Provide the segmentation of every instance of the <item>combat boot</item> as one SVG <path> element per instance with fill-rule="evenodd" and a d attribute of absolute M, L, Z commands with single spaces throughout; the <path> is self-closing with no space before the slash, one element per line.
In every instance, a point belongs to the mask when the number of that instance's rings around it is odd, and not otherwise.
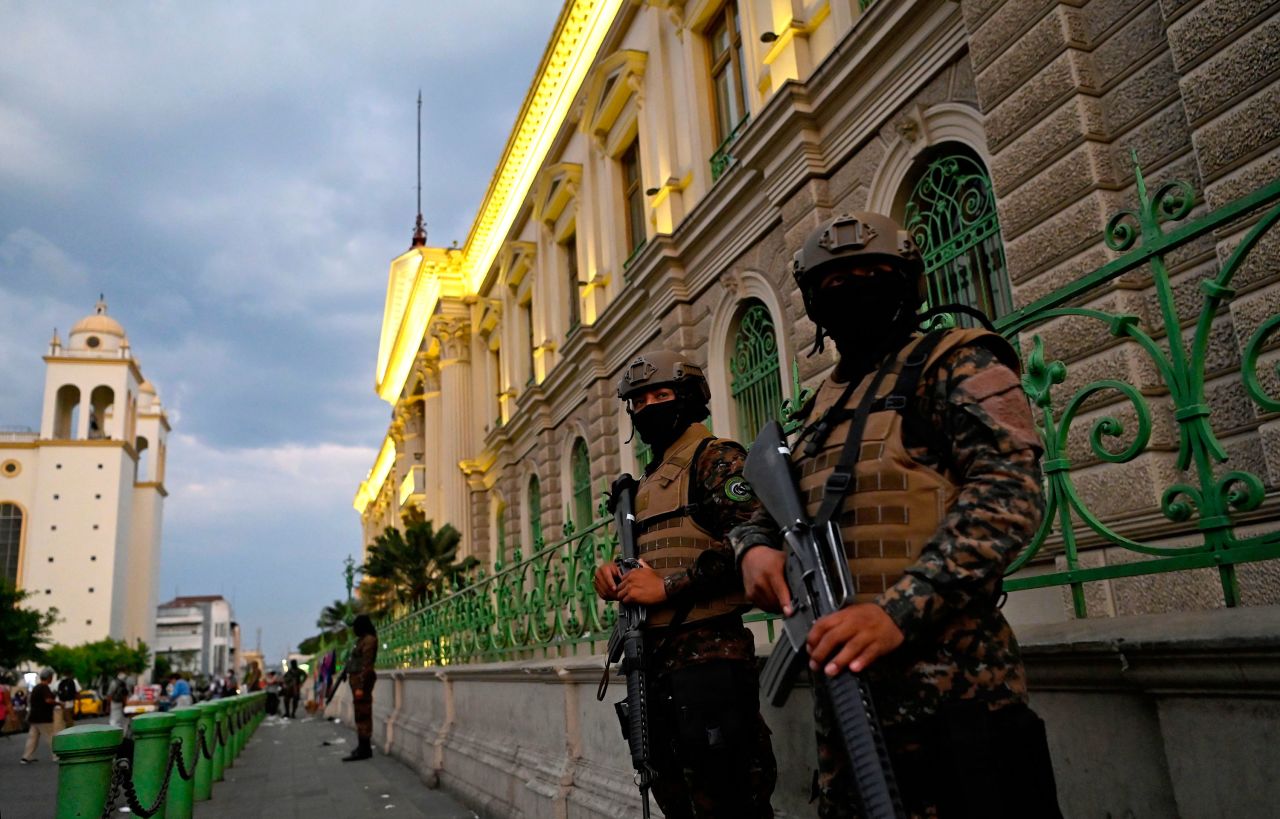
<path fill-rule="evenodd" d="M 370 738 L 359 738 L 357 747 L 347 756 L 342 759 L 342 761 L 357 761 L 369 759 L 373 756 Z"/>

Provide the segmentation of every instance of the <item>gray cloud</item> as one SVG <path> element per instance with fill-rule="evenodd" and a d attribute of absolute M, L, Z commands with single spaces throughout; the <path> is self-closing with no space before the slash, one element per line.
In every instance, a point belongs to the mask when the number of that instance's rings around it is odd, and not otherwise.
<path fill-rule="evenodd" d="M 65 328 L 89 311 L 100 289 L 129 332 L 135 352 L 175 419 L 161 593 L 236 592 L 237 614 L 249 632 L 261 625 L 269 652 L 307 636 L 319 605 L 334 598 L 341 558 L 359 546 L 358 523 L 349 501 L 384 432 L 389 410 L 371 391 L 388 261 L 407 247 L 414 216 L 414 107 L 419 85 L 424 91 L 424 208 L 434 244 L 465 237 L 559 10 L 559 2 L 379 3 L 373 8 L 334 3 L 100 4 L 37 2 L 5 4 L 6 46 L 0 57 L 0 369 L 0 423 L 38 424 L 44 345 L 54 325 Z"/>

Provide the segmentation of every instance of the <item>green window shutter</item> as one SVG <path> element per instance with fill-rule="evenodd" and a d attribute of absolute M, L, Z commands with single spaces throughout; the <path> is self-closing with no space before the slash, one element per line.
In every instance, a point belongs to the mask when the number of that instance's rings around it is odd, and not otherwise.
<path fill-rule="evenodd" d="M 572 487 L 573 521 L 578 530 L 589 526 L 593 521 L 592 496 L 590 466 L 588 448 L 584 439 L 577 437 L 572 447 L 570 460 Z"/>
<path fill-rule="evenodd" d="M 534 550 L 543 543 L 543 536 L 541 514 L 541 498 L 540 483 L 537 476 L 531 476 L 528 488 L 528 517 L 530 525 L 530 533 L 534 542 L 533 546 Z"/>
<path fill-rule="evenodd" d="M 768 420 L 781 419 L 782 393 L 776 331 L 768 309 L 760 301 L 753 301 L 742 316 L 734 341 L 730 367 L 732 396 L 737 409 L 738 432 L 743 442 L 749 444 Z"/>
<path fill-rule="evenodd" d="M 929 305 L 959 303 L 979 309 L 993 319 L 1012 311 L 1011 287 L 1006 264 L 990 177 L 977 159 L 966 152 L 958 150 L 931 161 L 914 188 L 905 209 L 905 226 L 921 249 L 924 260 Z M 973 324 L 971 319 L 961 317 L 960 324 Z"/>

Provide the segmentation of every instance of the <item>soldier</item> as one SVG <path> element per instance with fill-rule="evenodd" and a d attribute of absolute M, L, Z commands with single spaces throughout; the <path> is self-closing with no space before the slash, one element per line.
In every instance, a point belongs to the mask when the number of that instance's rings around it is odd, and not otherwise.
<path fill-rule="evenodd" d="M 375 665 L 378 647 L 376 628 L 368 615 L 360 614 L 353 620 L 352 631 L 357 640 L 348 655 L 343 672 L 352 689 L 354 717 L 356 724 L 358 746 L 341 761 L 358 761 L 372 758 L 371 740 L 372 732 L 372 698 L 376 675 Z"/>
<path fill-rule="evenodd" d="M 637 550 L 643 565 L 624 576 L 612 561 L 597 568 L 593 582 L 600 598 L 647 606 L 645 666 L 654 692 L 650 704 L 654 796 L 667 817 L 772 817 L 770 798 L 777 775 L 768 730 L 760 714 L 753 634 L 743 625 L 742 614 L 748 606 L 725 536 L 732 527 L 749 519 L 759 506 L 741 475 L 746 450 L 734 441 L 714 437 L 701 421 L 708 416 L 709 389 L 701 368 L 673 352 L 657 351 L 639 354 L 626 368 L 617 390 L 641 439 L 652 448 L 653 457 L 640 481 L 635 500 Z"/>
<path fill-rule="evenodd" d="M 814 783 L 821 818 L 858 816 L 857 797 L 822 679 L 846 667 L 869 680 L 906 809 L 913 817 L 1060 818 L 1043 722 L 1027 707 L 1026 678 L 1014 635 L 999 609 L 1002 574 L 1014 556 L 1036 534 L 1043 512 L 1039 437 L 1018 377 L 1019 357 L 1003 338 L 985 330 L 957 329 L 920 334 L 916 307 L 923 299 L 923 263 L 910 235 L 882 214 L 856 213 L 829 220 L 811 234 L 795 257 L 793 272 L 818 333 L 815 349 L 830 335 L 841 355 L 835 368 L 800 414 L 806 425 L 792 446 L 794 470 L 811 518 L 837 521 L 857 588 L 857 602 L 817 621 L 807 639 L 814 685 L 819 764 Z M 791 611 L 776 525 L 762 510 L 730 534 L 748 595 L 762 609 Z"/>

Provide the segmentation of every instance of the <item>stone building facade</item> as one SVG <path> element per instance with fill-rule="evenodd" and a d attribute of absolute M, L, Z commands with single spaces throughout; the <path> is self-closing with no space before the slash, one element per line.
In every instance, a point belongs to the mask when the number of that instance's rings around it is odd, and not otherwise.
<path fill-rule="evenodd" d="M 1153 191 L 1171 179 L 1189 182 L 1191 216 L 1215 210 L 1280 179 L 1280 10 L 1270 2 L 1196 0 L 976 0 L 959 4 L 942 0 L 567 0 L 467 242 L 461 248 L 435 249 L 420 241 L 392 263 L 376 375 L 378 393 L 394 408 L 385 443 L 355 499 L 367 545 L 384 529 L 418 515 L 463 530 L 465 551 L 492 566 L 589 520 L 607 481 L 644 463 L 613 387 L 630 357 L 646 347 L 679 350 L 707 366 L 715 432 L 749 442 L 762 422 L 826 374 L 834 351 L 807 356 L 814 332 L 789 273 L 791 255 L 815 224 L 844 210 L 876 210 L 909 224 L 926 249 L 932 300 L 960 300 L 1004 318 L 1118 258 L 1109 221 L 1138 200 L 1135 163 Z M 1123 450 L 1142 414 L 1119 391 L 1088 396 L 1066 446 L 1078 492 L 1100 519 L 1147 542 L 1175 542 L 1187 528 L 1157 513 L 1168 487 L 1185 479 L 1176 455 L 1180 431 L 1164 376 L 1137 344 L 1117 338 L 1110 324 L 1076 315 L 1046 320 L 1018 336 L 1025 355 L 1037 342 L 1067 369 L 1053 408 L 1091 382 L 1118 377 L 1150 401 L 1150 440 L 1139 455 L 1111 464 L 1089 440 L 1096 421 L 1113 414 L 1122 429 L 1110 449 Z M 1259 476 L 1265 497 L 1243 522 L 1273 528 L 1280 475 L 1280 421 L 1241 387 L 1240 354 L 1262 325 L 1280 313 L 1276 233 L 1267 233 L 1236 276 L 1229 304 L 1210 312 L 1206 398 L 1231 466 Z M 1166 260 L 1174 298 L 1163 304 L 1147 270 L 1135 269 L 1074 300 L 1109 314 L 1133 315 L 1162 345 L 1172 317 L 1194 328 L 1210 281 L 1257 218 L 1235 221 L 1180 248 Z M 1086 585 L 1089 612 L 1112 614 L 1222 604 L 1215 569 Z M 1071 599 L 1057 588 L 1020 592 L 1012 610 L 1023 622 L 1061 619 Z M 1279 586 L 1269 562 L 1241 569 L 1244 602 L 1269 602 Z M 1108 565 L 1135 557 L 1083 533 L 1084 565 Z M 1028 573 L 1051 571 L 1059 560 L 1049 548 Z M 1274 374 L 1259 368 L 1265 389 L 1279 395 Z"/>

